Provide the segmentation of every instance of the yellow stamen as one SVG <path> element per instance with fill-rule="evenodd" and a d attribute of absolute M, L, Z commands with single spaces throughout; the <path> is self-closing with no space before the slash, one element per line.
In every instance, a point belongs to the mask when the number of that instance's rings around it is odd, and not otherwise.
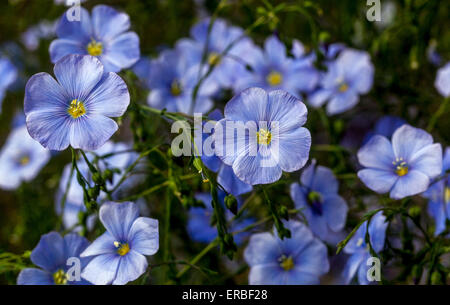
<path fill-rule="evenodd" d="M 92 39 L 90 43 L 88 44 L 86 48 L 89 55 L 96 56 L 98 56 L 102 54 L 103 50 L 103 46 L 101 42 L 98 42 L 93 39 Z"/>
<path fill-rule="evenodd" d="M 272 136 L 270 131 L 269 131 L 265 129 L 261 129 L 257 132 L 256 137 L 257 135 L 257 142 L 258 144 L 262 144 L 266 145 L 270 144 Z"/>
<path fill-rule="evenodd" d="M 63 270 L 61 269 L 60 269 L 54 273 L 53 276 L 54 283 L 57 285 L 66 285 L 68 280 L 67 276 Z"/>
<path fill-rule="evenodd" d="M 73 99 L 67 111 L 72 117 L 73 118 L 75 119 L 79 117 L 84 115 L 86 112 L 84 105 L 81 101 L 78 101 L 77 99 Z"/>
<path fill-rule="evenodd" d="M 271 86 L 276 86 L 282 83 L 283 79 L 283 77 L 280 73 L 276 71 L 273 71 L 269 73 L 266 78 L 267 83 Z"/>
<path fill-rule="evenodd" d="M 22 156 L 19 161 L 20 164 L 24 166 L 28 164 L 30 161 L 30 157 L 26 155 L 24 156 Z"/>
<path fill-rule="evenodd" d="M 349 87 L 346 83 L 342 83 L 339 87 L 339 91 L 342 92 L 343 92 L 347 91 Z"/>
<path fill-rule="evenodd" d="M 114 245 L 117 249 L 117 253 L 121 256 L 123 256 L 127 254 L 130 250 L 128 243 L 121 243 L 115 240 Z"/>
<path fill-rule="evenodd" d="M 445 187 L 444 194 L 444 202 L 446 203 L 450 203 L 450 187 Z"/>
<path fill-rule="evenodd" d="M 219 64 L 221 60 L 221 55 L 215 52 L 211 52 L 208 57 L 208 61 L 209 65 L 214 66 Z"/>
<path fill-rule="evenodd" d="M 171 85 L 171 94 L 174 96 L 179 96 L 182 92 L 181 84 L 176 80 L 174 80 Z"/>
<path fill-rule="evenodd" d="M 294 263 L 292 257 L 287 257 L 284 255 L 279 259 L 280 261 L 280 266 L 286 271 L 288 271 L 294 268 Z"/>

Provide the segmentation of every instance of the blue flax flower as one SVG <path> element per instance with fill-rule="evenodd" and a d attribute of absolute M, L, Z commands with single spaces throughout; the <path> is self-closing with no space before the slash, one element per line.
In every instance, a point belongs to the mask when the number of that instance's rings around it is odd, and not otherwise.
<path fill-rule="evenodd" d="M 359 150 L 357 155 L 360 164 L 366 168 L 358 171 L 358 176 L 366 186 L 378 193 L 385 193 L 390 192 L 390 197 L 394 199 L 399 199 L 424 192 L 428 187 L 430 180 L 434 178 L 440 174 L 442 169 L 442 149 L 439 143 L 433 144 L 432 136 L 423 130 L 406 125 L 404 125 L 395 131 L 392 137 L 392 144 L 386 137 L 379 135 L 375 135 Z"/>
<path fill-rule="evenodd" d="M 231 166 L 236 176 L 241 180 L 251 185 L 273 183 L 281 177 L 282 171 L 291 172 L 298 170 L 304 166 L 308 159 L 311 142 L 311 136 L 308 130 L 302 126 L 306 122 L 307 114 L 306 106 L 298 99 L 285 91 L 277 90 L 268 93 L 260 88 L 248 88 L 231 99 L 225 107 L 225 118 L 216 123 L 214 134 L 214 142 L 216 154 L 226 164 Z"/>
<path fill-rule="evenodd" d="M 235 175 L 233 171 L 232 167 L 224 163 L 220 158 L 215 155 L 214 151 L 210 151 L 211 155 L 207 152 L 203 151 L 201 158 L 204 164 L 212 171 L 217 173 L 217 181 L 225 190 L 227 192 L 236 196 L 252 191 L 252 186 L 244 182 Z M 214 126 L 217 121 L 223 118 L 223 117 L 219 110 L 211 112 L 208 117 L 213 120 L 205 122 L 204 126 L 203 131 L 209 131 L 202 133 L 203 139 L 203 143 L 214 143 L 213 138 Z"/>
<path fill-rule="evenodd" d="M 7 140 L 0 153 L 0 188 L 11 190 L 19 187 L 22 181 L 29 181 L 35 178 L 41 169 L 49 160 L 51 156 L 50 151 L 44 148 L 37 142 L 30 137 L 25 126 L 19 127 L 12 131 Z"/>
<path fill-rule="evenodd" d="M 428 206 L 428 211 L 431 216 L 435 219 L 436 226 L 435 227 L 435 235 L 442 233 L 446 227 L 446 220 L 449 219 L 450 221 L 450 177 L 447 176 L 440 180 L 433 183 L 423 195 L 429 199 Z M 447 147 L 444 154 L 443 161 L 442 174 L 443 174 L 450 169 L 450 148 Z"/>
<path fill-rule="evenodd" d="M 438 70 L 435 82 L 435 86 L 439 93 L 443 96 L 447 98 L 450 97 L 450 62 L 447 63 L 447 64 Z"/>
<path fill-rule="evenodd" d="M 205 243 L 211 243 L 217 236 L 217 231 L 216 226 L 211 223 L 212 218 L 214 211 L 211 204 L 212 198 L 209 193 L 200 193 L 195 196 L 197 200 L 202 201 L 206 207 L 194 207 L 189 209 L 189 218 L 187 228 L 188 233 L 194 241 Z M 241 230 L 255 222 L 253 218 L 242 218 L 231 223 L 230 232 Z M 242 245 L 249 235 L 249 232 L 242 232 L 234 236 L 234 240 L 237 245 Z M 225 197 L 225 193 L 219 191 L 219 200 L 222 205 Z M 230 221 L 234 215 L 227 209 L 225 213 L 227 219 Z"/>
<path fill-rule="evenodd" d="M 314 234 L 316 234 L 321 240 L 328 240 L 330 233 L 341 231 L 345 225 L 348 208 L 344 199 L 338 195 L 338 182 L 333 173 L 330 169 L 322 166 L 316 166 L 315 160 L 313 163 L 303 171 L 301 178 L 301 186 L 297 183 L 293 183 L 290 189 L 291 197 L 295 204 L 296 208 L 302 209 L 302 211 L 307 218 L 308 224 Z"/>
<path fill-rule="evenodd" d="M 80 253 L 88 247 L 89 241 L 85 238 L 75 233 L 66 234 L 63 238 L 58 232 L 51 232 L 42 236 L 38 244 L 33 250 L 30 257 L 31 261 L 42 269 L 34 268 L 26 268 L 21 271 L 17 279 L 17 285 L 84 285 L 91 284 L 80 277 L 81 271 L 90 260 L 86 258 L 80 258 Z M 77 257 L 79 260 L 79 266 L 76 260 Z"/>
<path fill-rule="evenodd" d="M 237 92 L 250 87 L 260 87 L 266 90 L 276 90 L 280 89 L 288 92 L 293 95 L 298 96 L 300 91 L 305 92 L 312 90 L 316 86 L 319 76 L 319 74 L 313 65 L 312 57 L 306 57 L 292 58 L 287 56 L 285 46 L 276 36 L 272 36 L 266 39 L 264 47 L 264 52 L 260 49 L 255 47 L 249 51 L 248 58 L 252 71 L 243 74 L 237 82 L 236 87 Z"/>
<path fill-rule="evenodd" d="M 292 238 L 280 240 L 277 233 L 272 234 L 268 232 L 255 234 L 251 236 L 249 243 L 244 253 L 244 258 L 250 267 L 249 280 L 249 285 L 295 285 L 320 284 L 320 277 L 329 271 L 329 263 L 327 255 L 327 248 L 319 239 L 315 238 L 310 230 L 304 224 L 292 220 L 285 223 L 286 227 L 291 230 Z"/>
<path fill-rule="evenodd" d="M 357 273 L 358 282 L 363 285 L 368 284 L 367 273 L 368 269 L 373 265 L 368 264 L 367 260 L 372 256 L 369 250 L 369 246 L 366 242 L 367 221 L 361 225 L 347 244 L 344 249 L 344 252 L 350 255 L 350 256 L 344 268 L 343 275 L 344 282 L 347 284 L 352 280 L 356 273 Z M 385 241 L 386 231 L 388 224 L 385 217 L 381 212 L 379 212 L 373 216 L 369 224 L 369 228 L 370 244 L 372 245 L 372 249 L 377 253 L 383 250 Z"/>
<path fill-rule="evenodd" d="M 111 7 L 104 5 L 98 5 L 93 8 L 91 17 L 87 10 L 80 7 L 80 20 L 68 20 L 68 13 L 63 14 L 57 26 L 56 33 L 58 38 L 52 42 L 49 49 L 52 62 L 55 63 L 65 56 L 71 54 L 90 55 L 95 56 L 101 61 L 105 68 L 105 72 L 118 72 L 122 69 L 130 67 L 139 60 L 140 56 L 139 43 L 139 39 L 136 33 L 129 31 L 130 25 L 129 15 L 117 11 Z"/>
<path fill-rule="evenodd" d="M 211 109 L 213 105 L 212 97 L 217 91 L 219 87 L 215 81 L 208 77 L 199 88 L 198 94 L 194 106 L 193 103 L 193 91 L 201 76 L 200 69 L 200 65 L 190 65 L 185 57 L 181 56 L 182 52 L 178 48 L 174 50 L 167 50 L 162 52 L 159 57 L 151 62 L 148 81 L 148 86 L 151 90 L 148 97 L 147 102 L 150 106 L 159 109 L 166 109 L 173 112 L 180 112 L 190 114 L 193 112 L 205 113 Z"/>
<path fill-rule="evenodd" d="M 308 101 L 314 107 L 321 107 L 325 102 L 329 101 L 326 110 L 329 115 L 339 114 L 354 107 L 359 102 L 359 95 L 368 93 L 371 88 L 373 81 L 374 67 L 370 60 L 370 57 L 368 53 L 351 49 L 346 49 L 340 52 L 336 60 L 332 61 L 327 64 L 328 71 L 321 78 L 319 82 L 319 89 L 310 95 Z"/>
<path fill-rule="evenodd" d="M 74 148 L 86 150 L 95 150 L 104 144 L 118 129 L 117 123 L 109 117 L 122 116 L 127 109 L 130 99 L 128 89 L 124 81 L 114 72 L 104 73 L 103 64 L 94 56 L 68 55 L 56 63 L 54 70 L 57 81 L 47 73 L 38 73 L 31 77 L 26 86 L 24 108 L 28 130 L 31 136 L 45 147 L 54 150 L 64 150 L 70 145 Z"/>
<path fill-rule="evenodd" d="M 121 203 L 113 202 L 106 202 L 101 207 L 99 213 L 100 219 L 102 223 L 106 228 L 106 232 L 95 240 L 81 255 L 81 257 L 88 257 L 95 256 L 85 268 L 82 273 L 82 277 L 94 284 L 101 285 L 111 284 L 118 285 L 122 285 L 135 280 L 146 271 L 148 264 L 146 257 L 143 255 L 152 255 L 156 253 L 159 247 L 158 220 L 145 217 L 139 217 L 139 210 L 137 205 L 132 202 L 125 202 Z"/>
<path fill-rule="evenodd" d="M 12 85 L 16 79 L 18 74 L 17 70 L 15 67 L 8 59 L 4 58 L 0 58 L 0 114 L 1 112 L 1 107 L 6 91 L 10 85 Z"/>

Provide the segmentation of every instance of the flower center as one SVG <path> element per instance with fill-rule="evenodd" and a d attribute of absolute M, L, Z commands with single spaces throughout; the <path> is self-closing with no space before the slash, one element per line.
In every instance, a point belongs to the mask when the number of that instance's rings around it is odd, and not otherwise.
<path fill-rule="evenodd" d="M 128 243 L 121 243 L 115 240 L 114 245 L 117 249 L 117 253 L 121 256 L 123 256 L 127 254 L 130 250 Z"/>
<path fill-rule="evenodd" d="M 288 271 L 294 268 L 294 264 L 293 260 L 291 256 L 288 257 L 284 255 L 283 255 L 279 258 L 280 266 L 286 271 Z"/>
<path fill-rule="evenodd" d="M 103 46 L 101 42 L 95 41 L 93 38 L 89 44 L 88 44 L 86 48 L 89 55 L 96 56 L 98 56 L 102 54 L 103 50 Z"/>
<path fill-rule="evenodd" d="M 407 164 L 403 159 L 401 156 L 400 158 L 396 158 L 396 160 L 392 162 L 395 167 L 395 173 L 399 176 L 403 176 L 407 174 L 408 172 L 408 168 Z"/>
<path fill-rule="evenodd" d="M 273 71 L 269 73 L 266 78 L 267 83 L 271 86 L 276 86 L 282 83 L 283 79 L 283 77 L 280 72 L 275 71 Z"/>
<path fill-rule="evenodd" d="M 174 96 L 179 96 L 182 92 L 182 88 L 180 82 L 178 80 L 174 80 L 171 85 L 171 94 Z"/>
<path fill-rule="evenodd" d="M 344 81 L 343 83 L 341 83 L 338 90 L 341 92 L 345 92 L 347 91 L 349 87 L 348 84 L 347 85 Z"/>
<path fill-rule="evenodd" d="M 450 203 L 450 187 L 446 186 L 448 187 L 445 187 L 444 194 L 444 199 L 445 203 Z"/>
<path fill-rule="evenodd" d="M 271 132 L 265 129 L 261 129 L 257 132 L 256 137 L 257 135 L 257 142 L 258 144 L 262 144 L 266 145 L 270 144 L 272 137 Z"/>
<path fill-rule="evenodd" d="M 74 99 L 70 104 L 70 105 L 67 111 L 72 117 L 73 118 L 75 119 L 84 115 L 86 112 L 83 102 L 79 101 L 76 99 Z"/>
<path fill-rule="evenodd" d="M 30 161 L 30 157 L 28 155 L 25 155 L 21 156 L 18 160 L 19 164 L 23 166 L 27 165 Z"/>
<path fill-rule="evenodd" d="M 308 199 L 307 201 L 312 210 L 314 214 L 318 215 L 322 215 L 323 214 L 322 201 L 322 197 L 319 192 L 312 191 L 308 193 Z"/>
<path fill-rule="evenodd" d="M 208 57 L 208 61 L 209 65 L 214 66 L 219 64 L 221 60 L 221 55 L 215 52 L 211 52 Z"/>
<path fill-rule="evenodd" d="M 68 280 L 66 273 L 61 269 L 58 269 L 53 275 L 53 279 L 55 284 L 58 285 L 66 285 Z"/>

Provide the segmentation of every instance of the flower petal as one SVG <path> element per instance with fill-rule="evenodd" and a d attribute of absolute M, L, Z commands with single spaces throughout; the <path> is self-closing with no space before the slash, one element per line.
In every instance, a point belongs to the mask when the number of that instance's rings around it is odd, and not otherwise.
<path fill-rule="evenodd" d="M 120 35 L 113 39 L 107 46 L 102 58 L 107 57 L 110 62 L 117 66 L 121 68 L 129 68 L 138 61 L 140 57 L 139 38 L 136 33 L 132 32 L 128 32 Z M 117 72 L 116 70 L 111 72 Z"/>
<path fill-rule="evenodd" d="M 121 261 L 121 257 L 115 253 L 113 254 L 105 254 L 99 255 L 92 259 L 88 265 L 84 268 L 82 272 L 81 277 L 93 284 L 98 285 L 104 285 L 111 284 L 116 277 L 120 261 Z"/>
<path fill-rule="evenodd" d="M 360 266 L 365 256 L 365 252 L 359 251 L 350 256 L 350 257 L 347 261 L 346 265 L 345 265 L 343 274 L 344 282 L 345 284 L 349 284 L 354 277 Z"/>
<path fill-rule="evenodd" d="M 69 39 L 78 41 L 81 43 L 85 42 L 87 43 L 92 35 L 92 28 L 91 19 L 88 11 L 82 7 L 78 7 L 80 10 L 80 17 L 79 21 L 72 19 L 70 20 L 67 18 L 74 17 L 69 15 L 70 10 L 63 14 L 58 24 L 56 29 L 56 33 L 59 38 Z"/>
<path fill-rule="evenodd" d="M 344 225 L 345 226 L 348 209 L 347 203 L 343 198 L 338 195 L 333 195 L 324 197 L 323 208 L 323 212 L 326 218 L 329 227 L 332 231 L 337 232 L 343 229 Z"/>
<path fill-rule="evenodd" d="M 417 170 L 427 175 L 431 179 L 432 179 L 440 175 L 443 167 L 442 163 L 442 149 L 441 144 L 436 143 L 425 147 L 413 154 L 408 164 L 411 169 Z"/>
<path fill-rule="evenodd" d="M 87 247 L 80 255 L 80 257 L 86 257 L 99 255 L 106 254 L 116 254 L 117 250 L 118 249 L 114 246 L 114 242 L 118 240 L 117 239 L 107 231 L 100 236 L 92 242 L 92 244 Z"/>
<path fill-rule="evenodd" d="M 376 169 L 364 169 L 359 171 L 358 171 L 357 175 L 366 186 L 376 192 L 381 194 L 384 193 L 389 192 L 399 178 L 394 172 Z"/>
<path fill-rule="evenodd" d="M 31 137 L 37 141 L 43 146 L 51 150 L 63 150 L 67 148 L 70 142 L 70 132 L 72 123 L 68 118 L 66 113 L 55 112 L 33 111 L 27 115 L 26 120 L 27 129 Z"/>
<path fill-rule="evenodd" d="M 81 149 L 89 151 L 95 150 L 99 148 L 117 131 L 118 127 L 117 123 L 113 120 L 102 115 L 92 114 L 94 115 L 86 115 L 77 119 L 71 126 L 70 139 L 70 143 L 73 148 Z"/>
<path fill-rule="evenodd" d="M 53 278 L 51 273 L 35 268 L 24 268 L 20 273 L 17 279 L 17 284 L 20 285 L 53 285 L 54 283 Z"/>
<path fill-rule="evenodd" d="M 50 55 L 52 63 L 55 63 L 61 59 L 65 56 L 71 54 L 75 54 L 86 55 L 87 53 L 86 46 L 76 40 L 64 39 L 57 39 L 52 41 L 49 48 Z"/>
<path fill-rule="evenodd" d="M 66 264 L 66 259 L 64 251 L 65 247 L 64 240 L 61 235 L 56 232 L 51 232 L 42 236 L 37 246 L 33 250 L 30 257 L 31 261 L 36 265 L 42 268 L 47 271 L 52 272 L 56 271 L 59 267 Z"/>
<path fill-rule="evenodd" d="M 307 273 L 318 276 L 325 274 L 329 271 L 329 264 L 326 245 L 320 241 L 315 237 L 297 256 L 295 259 L 295 270 L 301 272 Z"/>
<path fill-rule="evenodd" d="M 101 206 L 99 214 L 100 214 L 100 220 L 110 234 L 111 233 L 115 239 L 120 242 L 125 242 L 133 223 L 139 216 L 139 210 L 136 204 L 132 202 L 125 202 L 121 203 L 113 202 L 106 202 Z"/>
<path fill-rule="evenodd" d="M 146 217 L 140 217 L 135 220 L 130 229 L 127 240 L 129 241 L 131 249 L 139 253 L 146 255 L 153 255 L 159 250 L 159 245 L 158 220 Z"/>
<path fill-rule="evenodd" d="M 392 162 L 396 161 L 393 149 L 391 144 L 387 138 L 383 136 L 379 135 L 375 135 L 359 150 L 357 154 L 358 160 L 360 164 L 366 167 L 385 170 L 388 171 L 393 171 L 394 167 Z"/>
<path fill-rule="evenodd" d="M 333 115 L 341 113 L 348 110 L 352 108 L 358 103 L 359 99 L 357 93 L 350 88 L 346 92 L 342 93 L 335 94 L 330 100 L 326 108 L 328 115 Z"/>
<path fill-rule="evenodd" d="M 246 122 L 249 121 L 253 121 L 258 122 L 263 120 L 266 116 L 266 110 L 268 103 L 268 95 L 264 89 L 254 87 L 243 90 L 242 92 L 235 96 L 226 104 L 224 112 L 225 118 L 230 120 Z"/>
<path fill-rule="evenodd" d="M 278 244 L 277 239 L 270 233 L 267 232 L 263 233 L 258 233 L 251 236 L 247 247 L 244 252 L 244 257 L 248 265 L 252 267 L 259 265 L 273 264 L 277 264 L 277 260 L 282 254 L 281 249 Z"/>
<path fill-rule="evenodd" d="M 399 178 L 392 189 L 390 193 L 390 197 L 394 199 L 401 199 L 405 197 L 415 195 L 424 192 L 428 187 L 430 180 L 426 175 L 421 172 L 417 170 L 410 170 L 406 175 Z"/>
<path fill-rule="evenodd" d="M 148 264 L 146 257 L 131 249 L 126 255 L 121 257 L 119 265 L 116 276 L 112 284 L 115 285 L 124 285 L 131 281 L 134 281 L 146 271 Z"/>
<path fill-rule="evenodd" d="M 219 174 L 218 172 L 217 182 L 224 187 L 227 192 L 232 194 L 236 196 L 252 191 L 252 186 L 244 182 L 237 177 L 234 173 L 232 167 L 225 164 L 223 164 L 220 169 Z"/>
<path fill-rule="evenodd" d="M 95 32 L 95 36 L 103 41 L 108 41 L 112 39 L 120 34 L 126 32 L 130 27 L 130 22 L 129 17 L 127 14 L 120 12 L 109 6 L 103 5 L 98 5 L 93 8 L 92 13 L 92 26 Z"/>
<path fill-rule="evenodd" d="M 392 137 L 392 146 L 396 157 L 403 158 L 407 162 L 409 162 L 412 156 L 417 152 L 423 148 L 433 143 L 433 139 L 431 135 L 425 131 L 421 129 L 410 126 L 406 124 L 399 128 L 395 131 Z"/>
<path fill-rule="evenodd" d="M 298 170 L 304 166 L 308 160 L 311 143 L 311 136 L 309 131 L 305 128 L 301 127 L 302 128 L 293 129 L 288 132 L 284 132 L 279 135 L 279 165 L 283 171 L 292 172 Z"/>

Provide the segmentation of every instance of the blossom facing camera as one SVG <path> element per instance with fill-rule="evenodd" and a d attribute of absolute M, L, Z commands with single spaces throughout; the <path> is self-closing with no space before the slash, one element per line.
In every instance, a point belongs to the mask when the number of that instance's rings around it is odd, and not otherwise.
<path fill-rule="evenodd" d="M 366 220 L 358 229 L 342 251 L 350 255 L 350 256 L 344 268 L 343 277 L 345 284 L 348 284 L 354 277 L 357 273 L 358 282 L 362 285 L 367 285 L 369 282 L 367 278 L 367 273 L 369 266 L 367 266 L 367 260 L 372 256 L 370 252 L 369 246 L 366 241 L 367 222 Z M 370 238 L 370 243 L 373 250 L 377 253 L 383 250 L 386 236 L 386 231 L 388 224 L 385 217 L 381 212 L 377 212 L 372 218 L 369 224 L 368 231 Z"/>
<path fill-rule="evenodd" d="M 81 255 L 81 257 L 94 257 L 85 268 L 81 276 L 92 283 L 98 285 L 114 284 L 115 285 L 122 285 L 135 280 L 146 271 L 148 264 L 145 255 L 152 255 L 156 253 L 159 247 L 158 220 L 146 217 L 139 217 L 139 208 L 134 202 L 125 202 L 121 203 L 113 202 L 106 202 L 101 207 L 99 213 L 100 220 L 106 229 L 106 232 L 95 240 Z"/>
<path fill-rule="evenodd" d="M 329 263 L 327 255 L 327 248 L 319 239 L 315 238 L 309 229 L 304 224 L 292 220 L 285 223 L 286 227 L 291 230 L 292 238 L 281 240 L 276 233 L 272 234 L 268 232 L 255 234 L 250 237 L 249 243 L 244 252 L 244 258 L 250 267 L 249 280 L 249 285 L 295 285 L 320 284 L 320 277 L 329 271 Z"/>
<path fill-rule="evenodd" d="M 26 125 L 31 136 L 45 147 L 52 150 L 64 150 L 70 145 L 74 148 L 86 150 L 95 150 L 104 144 L 118 129 L 118 124 L 109 117 L 119 117 L 124 114 L 130 102 L 130 98 L 127 86 L 121 78 L 113 72 L 105 73 L 102 63 L 94 56 L 68 55 L 55 64 L 54 69 L 56 80 L 47 73 L 38 73 L 31 77 L 26 86 L 25 91 L 24 109 L 26 117 Z"/>
<path fill-rule="evenodd" d="M 359 95 L 368 93 L 372 87 L 374 71 L 374 67 L 370 60 L 369 54 L 365 52 L 352 49 L 344 49 L 338 56 L 336 60 L 328 63 L 328 71 L 322 77 L 319 83 L 319 88 L 309 96 L 308 100 L 310 105 L 314 107 L 320 107 L 328 101 L 326 109 L 329 115 L 339 114 L 352 108 L 359 102 Z"/>
<path fill-rule="evenodd" d="M 290 188 L 291 197 L 296 205 L 296 208 L 301 209 L 307 220 L 310 228 L 321 240 L 327 240 L 330 233 L 341 231 L 345 225 L 348 207 L 344 199 L 338 195 L 338 181 L 330 169 L 323 166 L 316 166 L 315 160 L 313 163 L 303 171 L 301 178 L 301 185 L 297 183 L 293 183 Z"/>
<path fill-rule="evenodd" d="M 29 181 L 35 178 L 41 169 L 50 160 L 50 151 L 44 148 L 37 142 L 30 137 L 25 126 L 22 126 L 12 131 L 0 153 L 0 188 L 10 190 L 18 188 L 22 181 Z"/>
<path fill-rule="evenodd" d="M 435 82 L 435 86 L 438 91 L 443 97 L 448 98 L 450 95 L 450 63 L 449 61 L 446 65 L 438 70 Z"/>
<path fill-rule="evenodd" d="M 439 143 L 433 144 L 432 136 L 423 130 L 405 124 L 396 130 L 392 137 L 392 144 L 386 137 L 379 135 L 373 136 L 358 152 L 357 156 L 360 164 L 366 168 L 358 171 L 358 176 L 367 187 L 378 193 L 385 193 L 390 192 L 390 197 L 394 199 L 399 199 L 421 193 L 427 190 L 431 180 L 439 175 L 442 169 L 442 149 Z"/>
<path fill-rule="evenodd" d="M 248 88 L 231 99 L 225 106 L 225 118 L 217 122 L 214 128 L 214 146 L 216 155 L 227 165 L 231 166 L 236 176 L 244 182 L 251 185 L 272 183 L 280 179 L 282 171 L 291 172 L 298 170 L 304 166 L 308 159 L 311 142 L 310 132 L 303 126 L 307 118 L 307 108 L 299 99 L 284 91 L 278 90 L 267 92 L 260 88 Z"/>
<path fill-rule="evenodd" d="M 118 72 L 125 68 L 129 68 L 138 61 L 140 57 L 139 38 L 136 33 L 129 31 L 130 25 L 129 15 L 119 12 L 109 6 L 103 5 L 98 5 L 93 8 L 91 17 L 86 9 L 79 7 L 80 11 L 80 21 L 68 20 L 67 13 L 64 13 L 59 22 L 56 29 L 57 39 L 52 42 L 49 48 L 51 59 L 54 64 L 65 56 L 71 54 L 87 55 L 96 56 L 102 63 L 106 72 Z"/>
<path fill-rule="evenodd" d="M 17 285 L 88 285 L 90 283 L 82 279 L 79 274 L 90 259 L 86 258 L 80 258 L 80 253 L 89 245 L 89 241 L 85 238 L 75 233 L 66 234 L 63 238 L 58 232 L 51 232 L 42 236 L 38 244 L 32 252 L 30 257 L 31 261 L 42 269 L 34 268 L 26 268 L 21 271 L 17 279 Z M 78 266 L 75 259 L 79 259 L 80 264 Z M 70 270 L 73 266 L 73 272 Z"/>

